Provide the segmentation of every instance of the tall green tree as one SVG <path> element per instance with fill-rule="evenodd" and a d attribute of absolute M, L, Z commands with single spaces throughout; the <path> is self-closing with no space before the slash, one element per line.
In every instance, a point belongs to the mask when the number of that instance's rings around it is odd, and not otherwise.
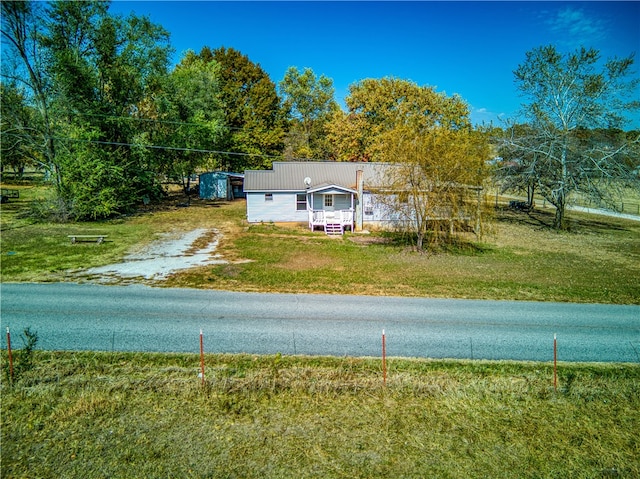
<path fill-rule="evenodd" d="M 32 107 L 28 106 L 20 90 L 15 84 L 0 84 L 0 156 L 2 160 L 2 168 L 12 167 L 14 171 L 22 171 L 26 166 L 31 165 L 38 167 L 42 165 L 41 151 L 38 144 L 34 143 L 31 133 L 36 132 L 36 114 Z"/>
<path fill-rule="evenodd" d="M 636 95 L 639 79 L 632 74 L 633 56 L 602 62 L 598 50 L 581 48 L 571 53 L 563 54 L 551 45 L 527 51 L 525 60 L 514 72 L 516 85 L 527 102 L 523 106 L 523 114 L 528 128 L 519 128 L 513 123 L 502 142 L 502 154 L 516 165 L 523 164 L 524 168 L 513 168 L 515 174 L 526 172 L 538 192 L 556 208 L 554 228 L 563 229 L 566 206 L 574 194 L 603 201 L 610 199 L 618 187 L 634 179 L 625 153 L 640 141 L 638 137 L 629 138 L 625 135 L 602 136 L 584 133 L 595 129 L 618 130 L 625 124 L 625 114 L 640 108 Z"/>
<path fill-rule="evenodd" d="M 65 119 L 64 128 L 69 130 L 63 138 L 72 139 L 63 143 L 65 159 L 62 171 L 63 196 L 75 205 L 80 217 L 103 217 L 131 209 L 144 196 L 156 195 L 158 187 L 148 161 L 131 147 L 137 133 L 145 125 L 133 121 L 136 104 L 142 99 L 149 84 L 166 74 L 170 49 L 167 32 L 147 19 L 131 16 L 125 18 L 108 14 L 108 4 L 103 2 L 56 2 L 49 11 L 49 35 L 44 38 L 44 43 L 52 55 L 50 70 L 57 88 L 56 104 L 61 118 Z M 101 159 L 102 168 L 92 168 L 87 174 L 94 172 L 100 177 L 96 182 L 88 178 L 80 184 L 75 173 L 82 167 L 79 162 L 86 150 L 92 150 L 95 159 Z M 87 185 L 103 185 L 92 195 Z"/>
<path fill-rule="evenodd" d="M 51 79 L 46 70 L 47 53 L 41 44 L 41 39 L 46 29 L 44 3 L 28 1 L 0 1 L 0 29 L 2 37 L 1 64 L 2 83 L 8 88 L 15 88 L 26 103 L 37 112 L 30 127 L 21 131 L 21 144 L 31 143 L 41 154 L 41 166 L 45 168 L 47 175 L 57 179 L 58 166 L 56 161 L 54 137 L 54 117 L 52 109 L 53 89 Z M 14 132 L 18 132 L 19 124 L 8 125 Z"/>
<path fill-rule="evenodd" d="M 212 58 L 218 63 L 221 100 L 224 106 L 226 123 L 229 129 L 225 150 L 237 153 L 226 157 L 226 169 L 233 171 L 241 171 L 245 169 L 270 169 L 273 158 L 281 155 L 284 147 L 284 116 L 274 82 L 270 78 L 260 65 L 252 62 L 249 57 L 232 48 L 219 47 L 212 52 Z M 203 48 L 201 57 L 206 53 Z"/>
<path fill-rule="evenodd" d="M 290 118 L 289 130 L 286 142 L 286 156 L 293 158 L 326 158 L 328 153 L 325 138 L 325 127 L 331 117 L 339 108 L 334 98 L 333 80 L 324 75 L 316 76 L 312 69 L 306 67 L 302 73 L 295 67 L 290 67 L 279 84 L 279 88 L 283 99 L 283 105 Z"/>
<path fill-rule="evenodd" d="M 247 56 L 232 48 L 221 47 L 213 50 L 205 45 L 199 53 L 189 52 L 182 62 L 199 61 L 216 65 L 217 87 L 215 91 L 223 111 L 224 121 L 227 129 L 217 148 L 223 152 L 215 156 L 218 161 L 216 167 L 229 171 L 242 171 L 246 169 L 269 168 L 273 158 L 282 155 L 284 136 L 284 117 L 275 85 L 260 65 L 252 62 Z"/>
<path fill-rule="evenodd" d="M 129 209 L 141 198 L 157 188 L 144 156 L 130 146 L 142 127 L 132 119 L 136 118 L 136 107 L 151 84 L 166 73 L 169 52 L 168 33 L 144 17 L 129 16 L 125 18 L 108 14 L 109 2 L 91 1 L 76 2 L 60 1 L 44 5 L 34 2 L 3 2 L 3 39 L 9 47 L 6 57 L 20 67 L 14 77 L 25 86 L 26 98 L 40 114 L 39 131 L 34 137 L 41 137 L 42 152 L 56 181 L 57 192 L 63 202 L 73 209 L 77 218 L 106 217 Z M 89 157 L 94 168 L 86 168 Z M 3 71 L 4 79 L 11 78 Z"/>
<path fill-rule="evenodd" d="M 159 169 L 170 177 L 184 181 L 185 191 L 190 192 L 190 177 L 200 170 L 220 167 L 220 152 L 228 131 L 225 120 L 219 88 L 219 66 L 216 61 L 206 61 L 189 51 L 166 79 L 157 101 L 157 111 L 160 128 L 156 128 L 150 143 L 163 145 L 168 147 L 160 153 L 162 159 Z"/>

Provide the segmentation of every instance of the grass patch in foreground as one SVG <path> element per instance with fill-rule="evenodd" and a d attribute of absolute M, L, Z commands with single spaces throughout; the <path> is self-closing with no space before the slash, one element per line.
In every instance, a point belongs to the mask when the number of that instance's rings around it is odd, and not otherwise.
<path fill-rule="evenodd" d="M 554 393 L 551 364 L 539 363 L 441 361 L 390 359 L 388 387 L 381 386 L 380 361 L 372 359 L 230 355 L 207 355 L 207 385 L 202 388 L 197 377 L 199 361 L 197 355 L 37 351 L 34 368 L 12 386 L 2 383 L 2 477 L 86 478 L 157 477 L 317 478 L 436 477 L 461 478 L 564 477 L 640 477 L 640 367 L 633 365 L 561 364 L 559 390 Z"/>

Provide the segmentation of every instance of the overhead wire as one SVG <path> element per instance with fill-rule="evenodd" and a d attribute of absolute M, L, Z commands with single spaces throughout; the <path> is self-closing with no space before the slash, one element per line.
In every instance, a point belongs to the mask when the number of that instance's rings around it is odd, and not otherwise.
<path fill-rule="evenodd" d="M 71 114 L 79 116 L 114 119 L 131 120 L 153 123 L 169 124 L 189 126 L 207 126 L 203 123 L 190 122 L 182 121 L 145 118 L 131 116 L 124 116 L 101 114 L 77 112 Z M 254 130 L 268 131 L 269 128 L 260 129 L 256 128 L 243 128 L 237 127 L 225 126 L 223 127 L 230 130 L 245 131 L 256 131 Z"/>
<path fill-rule="evenodd" d="M 53 137 L 53 139 L 63 141 L 69 141 L 94 144 L 99 144 L 117 146 L 135 147 L 142 148 L 158 149 L 174 151 L 221 154 L 241 156 L 249 156 L 269 158 L 282 158 L 284 155 L 269 155 L 257 153 L 249 153 L 202 149 L 156 145 L 139 144 L 123 142 L 119 142 L 99 140 L 89 140 L 73 138 Z"/>

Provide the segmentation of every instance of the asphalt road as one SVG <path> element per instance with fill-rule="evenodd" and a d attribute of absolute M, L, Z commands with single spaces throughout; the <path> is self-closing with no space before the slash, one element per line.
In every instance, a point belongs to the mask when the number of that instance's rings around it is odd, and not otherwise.
<path fill-rule="evenodd" d="M 38 332 L 38 348 L 56 350 L 151 351 L 194 352 L 199 351 L 199 331 L 203 329 L 205 349 L 208 353 L 227 352 L 235 353 L 376 356 L 381 355 L 381 333 L 385 330 L 388 356 L 551 361 L 553 357 L 553 335 L 558 337 L 558 359 L 562 361 L 640 362 L 640 306 L 603 305 L 355 296 L 240 293 L 183 289 L 154 288 L 143 286 L 106 286 L 59 283 L 55 284 L 0 284 L 0 316 L 3 329 L 2 347 L 6 348 L 5 327 L 11 327 L 13 348 L 21 347 L 20 334 L 26 326 Z"/>

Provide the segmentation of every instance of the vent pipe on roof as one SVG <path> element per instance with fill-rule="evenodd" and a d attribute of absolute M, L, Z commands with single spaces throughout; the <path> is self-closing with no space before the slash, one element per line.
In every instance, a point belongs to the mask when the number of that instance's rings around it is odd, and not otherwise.
<path fill-rule="evenodd" d="M 358 169 L 356 172 L 356 183 L 357 195 L 355 211 L 355 220 L 356 224 L 355 227 L 356 231 L 362 231 L 363 227 L 363 188 L 364 184 L 363 175 L 363 170 Z"/>

